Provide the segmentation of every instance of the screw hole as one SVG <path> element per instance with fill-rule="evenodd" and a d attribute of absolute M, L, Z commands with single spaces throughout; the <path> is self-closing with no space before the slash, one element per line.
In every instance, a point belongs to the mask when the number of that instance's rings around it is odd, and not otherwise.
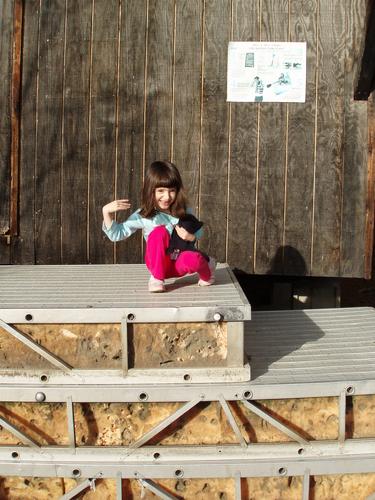
<path fill-rule="evenodd" d="M 298 455 L 303 455 L 305 453 L 305 449 L 303 448 L 299 448 L 298 451 Z"/>
<path fill-rule="evenodd" d="M 27 321 L 31 321 L 33 318 L 34 317 L 30 314 L 26 314 L 25 317 L 25 318 Z"/>
<path fill-rule="evenodd" d="M 81 473 L 81 470 L 79 469 L 75 469 L 72 471 L 72 475 L 75 477 L 80 477 Z"/>
<path fill-rule="evenodd" d="M 17 459 L 15 458 L 19 458 L 19 453 L 15 451 L 13 452 L 12 452 L 11 456 L 13 457 L 11 458 Z"/>
<path fill-rule="evenodd" d="M 154 459 L 156 459 L 160 458 L 160 453 L 157 452 L 153 454 Z"/>
<path fill-rule="evenodd" d="M 278 470 L 278 474 L 282 476 L 285 476 L 287 473 L 287 469 L 284 467 L 280 467 Z"/>
<path fill-rule="evenodd" d="M 253 395 L 252 391 L 245 391 L 243 394 L 244 399 L 250 399 L 254 396 Z"/>
<path fill-rule="evenodd" d="M 148 398 L 148 394 L 146 393 L 140 393 L 138 397 L 139 400 L 142 401 L 146 401 Z"/>
<path fill-rule="evenodd" d="M 127 316 L 127 318 L 129 321 L 133 321 L 135 319 L 135 315 L 133 313 L 129 313 Z"/>
<path fill-rule="evenodd" d="M 183 477 L 184 473 L 183 474 L 183 470 L 177 469 L 175 472 L 175 476 L 178 477 Z"/>
<path fill-rule="evenodd" d="M 47 382 L 48 380 L 48 375 L 44 374 L 43 373 L 40 377 L 40 381 L 43 382 Z"/>
<path fill-rule="evenodd" d="M 350 395 L 353 394 L 354 394 L 354 387 L 352 386 L 348 386 L 346 389 L 346 393 Z"/>
<path fill-rule="evenodd" d="M 184 378 L 185 381 L 189 381 L 191 378 L 192 377 L 188 374 L 185 374 L 183 378 Z"/>

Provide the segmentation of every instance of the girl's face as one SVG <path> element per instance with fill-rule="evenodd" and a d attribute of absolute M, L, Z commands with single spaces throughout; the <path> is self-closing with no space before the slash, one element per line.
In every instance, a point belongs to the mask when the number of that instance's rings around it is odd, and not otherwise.
<path fill-rule="evenodd" d="M 177 196 L 177 192 L 176 188 L 157 187 L 154 194 L 156 206 L 159 210 L 168 212 L 171 206 L 174 202 Z"/>

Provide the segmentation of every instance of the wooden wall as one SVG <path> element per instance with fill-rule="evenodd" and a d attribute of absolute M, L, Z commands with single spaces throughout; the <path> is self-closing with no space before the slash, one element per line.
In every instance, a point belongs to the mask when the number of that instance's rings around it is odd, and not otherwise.
<path fill-rule="evenodd" d="M 137 209 L 144 168 L 155 159 L 172 159 L 181 170 L 193 208 L 206 225 L 202 246 L 210 255 L 248 273 L 329 276 L 365 276 L 371 257 L 370 224 L 372 180 L 368 175 L 367 102 L 352 101 L 365 35 L 367 0 L 25 0 L 23 28 L 19 212 L 19 229 L 9 245 L 1 239 L 1 263 L 30 264 L 141 262 L 143 252 L 141 234 L 113 246 L 101 231 L 101 206 L 117 197 L 129 197 Z M 226 103 L 227 48 L 229 40 L 307 41 L 307 103 Z M 7 226 L 9 152 L 6 146 L 8 121 L 1 121 L 1 229 Z M 12 0 L 3 1 L 1 44 L 6 49 L 12 34 L 7 21 Z M 0 100 L 7 103 L 7 80 L 2 78 Z M 0 50 L 2 74 L 10 62 Z"/>

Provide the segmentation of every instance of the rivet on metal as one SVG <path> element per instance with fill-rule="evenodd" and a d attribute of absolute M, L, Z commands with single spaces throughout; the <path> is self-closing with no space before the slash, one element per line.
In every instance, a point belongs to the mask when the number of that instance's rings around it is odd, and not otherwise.
<path fill-rule="evenodd" d="M 35 395 L 35 400 L 38 402 L 44 402 L 46 400 L 46 396 L 45 393 L 41 392 L 37 392 Z"/>

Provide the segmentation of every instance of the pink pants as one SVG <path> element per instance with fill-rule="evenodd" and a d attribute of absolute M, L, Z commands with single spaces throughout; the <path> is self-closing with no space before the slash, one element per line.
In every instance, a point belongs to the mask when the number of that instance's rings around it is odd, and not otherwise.
<path fill-rule="evenodd" d="M 185 251 L 181 252 L 177 260 L 172 260 L 166 252 L 170 240 L 170 236 L 165 226 L 157 226 L 148 236 L 146 247 L 145 263 L 151 274 L 157 279 L 161 280 L 172 277 L 178 277 L 197 272 L 201 280 L 208 281 L 212 275 L 207 261 L 199 252 L 189 251 Z"/>

